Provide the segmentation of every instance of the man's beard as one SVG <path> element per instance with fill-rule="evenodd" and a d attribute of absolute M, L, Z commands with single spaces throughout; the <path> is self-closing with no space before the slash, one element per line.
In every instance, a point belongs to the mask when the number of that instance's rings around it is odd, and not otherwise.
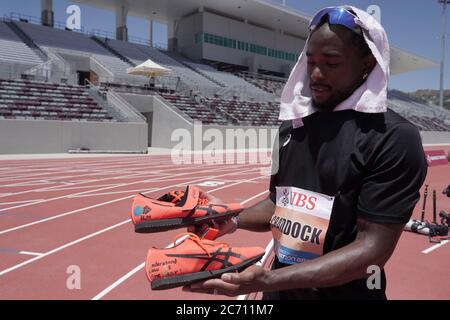
<path fill-rule="evenodd" d="M 338 105 L 334 103 L 329 103 L 319 104 L 315 103 L 313 99 L 313 107 L 317 109 L 320 112 L 324 112 L 324 113 L 328 112 L 332 112 L 335 108 Z"/>
<path fill-rule="evenodd" d="M 339 92 L 337 96 L 336 97 L 332 97 L 327 101 L 323 103 L 319 104 L 317 104 L 312 98 L 312 104 L 318 111 L 326 113 L 327 112 L 331 112 L 341 103 L 349 98 L 356 90 L 359 86 L 360 85 L 356 86 L 351 90 L 347 92 Z"/>

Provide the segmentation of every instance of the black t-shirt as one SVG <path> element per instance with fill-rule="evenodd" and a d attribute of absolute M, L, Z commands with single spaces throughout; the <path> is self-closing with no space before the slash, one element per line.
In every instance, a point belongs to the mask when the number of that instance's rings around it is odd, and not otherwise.
<path fill-rule="evenodd" d="M 427 174 L 427 165 L 418 128 L 391 110 L 380 114 L 367 114 L 348 110 L 328 113 L 317 112 L 303 119 L 304 126 L 294 129 L 291 121 L 282 122 L 279 133 L 279 171 L 271 176 L 270 197 L 275 204 L 275 186 L 300 188 L 336 197 L 333 207 L 323 249 L 324 254 L 347 245 L 355 240 L 357 233 L 356 219 L 361 216 L 374 223 L 402 224 L 407 223 L 420 196 L 419 191 Z M 357 280 L 340 286 L 329 288 L 292 290 L 265 294 L 265 298 L 276 299 L 385 299 L 386 278 L 383 270 L 381 281 L 381 289 L 368 290 L 365 279 Z M 286 266 L 276 259 L 272 268 L 279 268 Z"/>

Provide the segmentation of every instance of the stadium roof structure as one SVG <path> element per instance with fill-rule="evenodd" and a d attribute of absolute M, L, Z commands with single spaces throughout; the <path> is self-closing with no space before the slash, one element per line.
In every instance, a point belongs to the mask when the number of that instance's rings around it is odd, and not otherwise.
<path fill-rule="evenodd" d="M 264 0 L 153 0 L 72 0 L 72 2 L 83 4 L 114 11 L 121 6 L 127 6 L 129 15 L 141 18 L 167 22 L 171 22 L 196 12 L 200 9 L 227 17 L 247 22 L 247 23 L 274 30 L 283 30 L 284 33 L 299 38 L 306 39 L 308 32 L 308 26 L 311 16 L 307 14 L 286 6 L 274 1 Z M 391 73 L 394 75 L 437 66 L 436 63 L 430 60 L 405 51 L 401 49 L 391 46 Z"/>

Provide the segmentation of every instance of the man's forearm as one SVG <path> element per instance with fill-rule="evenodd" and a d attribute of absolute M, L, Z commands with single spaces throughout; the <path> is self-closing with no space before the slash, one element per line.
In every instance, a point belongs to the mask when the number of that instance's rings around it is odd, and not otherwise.
<path fill-rule="evenodd" d="M 268 291 L 275 290 L 282 290 L 306 288 L 319 288 L 337 286 L 345 284 L 354 280 L 368 278 L 367 268 L 372 265 L 376 265 L 381 269 L 389 259 L 393 252 L 403 229 L 403 225 L 392 225 L 370 224 L 359 221 L 358 224 L 360 230 L 355 241 L 343 247 L 318 258 L 310 261 L 271 271 L 267 274 L 267 285 Z"/>
<path fill-rule="evenodd" d="M 355 242 L 345 247 L 313 260 L 283 268 L 271 271 L 269 275 L 268 286 L 277 290 L 283 290 L 307 288 L 319 288 L 337 286 L 359 279 L 367 277 L 367 267 L 375 262 L 369 252 L 362 250 L 357 242 Z"/>
<path fill-rule="evenodd" d="M 253 206 L 246 209 L 240 214 L 239 219 L 239 228 L 251 231 L 259 232 L 263 232 L 270 231 L 270 220 L 275 210 L 275 206 L 273 202 L 268 198 Z"/>

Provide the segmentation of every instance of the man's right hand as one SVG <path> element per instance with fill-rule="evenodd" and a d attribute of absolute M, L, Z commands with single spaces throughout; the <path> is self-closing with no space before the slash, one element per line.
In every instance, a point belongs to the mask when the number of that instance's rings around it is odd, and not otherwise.
<path fill-rule="evenodd" d="M 235 232 L 238 228 L 238 217 L 233 217 L 229 219 L 221 222 L 219 223 L 218 224 L 219 233 L 218 233 L 217 237 L 220 237 L 227 234 L 231 234 Z"/>
<path fill-rule="evenodd" d="M 218 204 L 225 204 L 225 202 L 219 198 L 216 197 L 209 194 L 201 189 L 199 189 L 199 198 L 202 199 L 207 199 L 209 203 Z"/>
<path fill-rule="evenodd" d="M 237 224 L 238 218 L 234 217 L 228 219 L 224 221 L 216 222 L 213 220 L 209 227 L 214 228 L 219 230 L 217 238 L 227 234 L 230 234 L 236 231 L 238 226 Z M 208 200 L 208 203 L 219 204 L 225 204 L 225 202 L 219 198 L 211 195 L 200 189 L 199 198 L 203 198 Z M 188 232 L 191 232 L 200 235 L 205 231 L 206 227 L 205 225 L 199 225 L 197 226 L 192 226 L 188 228 Z"/>
<path fill-rule="evenodd" d="M 268 197 L 252 206 L 247 208 L 239 214 L 239 226 L 237 226 L 236 219 L 229 219 L 216 224 L 215 228 L 219 229 L 218 237 L 228 234 L 233 233 L 237 228 L 257 232 L 265 232 L 270 231 L 270 220 L 275 210 L 275 205 Z M 206 198 L 210 203 L 223 204 L 224 202 L 220 199 L 210 195 L 200 189 L 200 197 Z"/>

